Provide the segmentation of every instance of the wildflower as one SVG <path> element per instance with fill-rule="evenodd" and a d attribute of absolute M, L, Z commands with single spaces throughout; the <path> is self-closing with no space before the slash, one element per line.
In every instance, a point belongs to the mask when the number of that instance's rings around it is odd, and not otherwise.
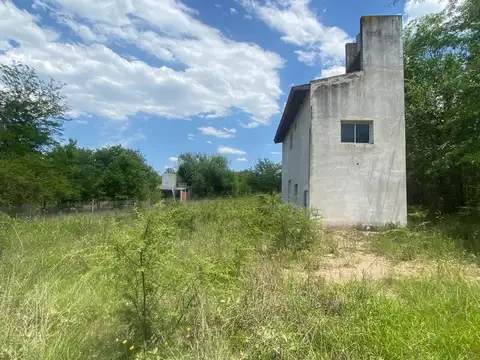
<path fill-rule="evenodd" d="M 127 342 L 127 340 L 123 340 L 122 343 L 124 346 Z"/>
<path fill-rule="evenodd" d="M 189 328 L 188 326 L 186 329 L 187 332 L 190 332 L 191 330 L 190 326 Z"/>
<path fill-rule="evenodd" d="M 134 346 L 133 345 L 128 349 L 132 351 L 134 350 Z"/>

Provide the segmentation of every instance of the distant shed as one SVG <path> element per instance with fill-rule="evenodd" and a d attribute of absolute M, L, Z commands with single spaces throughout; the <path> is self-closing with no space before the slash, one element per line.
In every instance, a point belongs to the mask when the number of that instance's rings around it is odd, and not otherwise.
<path fill-rule="evenodd" d="M 191 188 L 184 183 L 180 181 L 176 173 L 166 172 L 162 176 L 162 181 L 161 190 L 165 197 L 169 197 L 172 196 L 175 202 L 178 198 L 180 202 L 187 201 L 190 197 Z"/>

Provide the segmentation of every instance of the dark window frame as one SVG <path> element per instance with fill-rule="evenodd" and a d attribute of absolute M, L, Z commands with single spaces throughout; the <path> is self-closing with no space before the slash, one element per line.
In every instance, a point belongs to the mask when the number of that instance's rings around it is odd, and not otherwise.
<path fill-rule="evenodd" d="M 373 144 L 374 142 L 373 121 L 341 121 L 340 134 L 340 139 L 342 143 L 353 144 Z M 368 125 L 368 141 L 359 141 L 358 137 L 357 128 L 358 125 Z M 346 134 L 346 130 L 345 130 L 347 126 L 353 126 L 353 141 L 351 140 L 352 138 L 351 130 L 349 130 L 350 134 Z"/>

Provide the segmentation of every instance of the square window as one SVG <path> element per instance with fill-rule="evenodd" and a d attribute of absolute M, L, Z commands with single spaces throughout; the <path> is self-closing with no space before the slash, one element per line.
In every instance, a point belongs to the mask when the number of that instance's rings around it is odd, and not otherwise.
<path fill-rule="evenodd" d="M 341 126 L 341 142 L 348 143 L 373 143 L 373 122 L 360 122 L 342 121 Z"/>

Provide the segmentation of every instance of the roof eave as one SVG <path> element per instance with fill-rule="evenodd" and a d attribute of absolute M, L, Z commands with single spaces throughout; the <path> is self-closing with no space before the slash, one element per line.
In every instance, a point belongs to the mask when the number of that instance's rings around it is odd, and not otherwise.
<path fill-rule="evenodd" d="M 293 103 L 293 99 L 296 92 L 301 91 L 305 91 L 305 92 L 310 90 L 310 84 L 303 84 L 305 85 L 300 85 L 292 87 L 290 91 L 289 96 L 278 127 L 276 134 L 274 138 L 274 143 L 278 144 L 283 142 L 287 131 L 290 126 L 292 121 L 289 121 L 289 116 L 292 109 Z"/>

